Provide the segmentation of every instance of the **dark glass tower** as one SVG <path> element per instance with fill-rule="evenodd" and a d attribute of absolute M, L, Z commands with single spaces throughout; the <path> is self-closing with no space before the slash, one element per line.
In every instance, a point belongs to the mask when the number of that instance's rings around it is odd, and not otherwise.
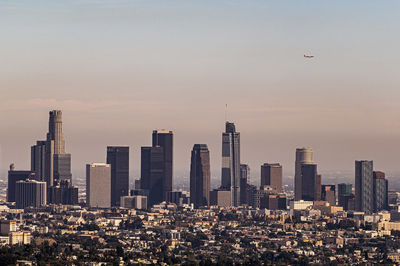
<path fill-rule="evenodd" d="M 167 200 L 167 193 L 172 191 L 173 183 L 173 131 L 158 130 L 154 130 L 152 136 L 152 147 L 158 147 L 158 146 L 163 148 L 163 160 L 164 164 L 163 168 L 162 193 L 163 200 Z"/>
<path fill-rule="evenodd" d="M 231 190 L 231 205 L 236 206 L 240 206 L 240 133 L 236 131 L 234 123 L 226 122 L 226 127 L 225 131 L 222 135 L 222 159 L 221 188 L 227 190 Z"/>
<path fill-rule="evenodd" d="M 355 209 L 358 211 L 362 211 L 368 214 L 373 213 L 374 205 L 374 201 L 373 196 L 374 192 L 373 185 L 373 161 L 367 161 L 355 161 Z"/>
<path fill-rule="evenodd" d="M 147 191 L 148 199 L 149 206 L 160 203 L 164 200 L 163 194 L 163 185 L 165 164 L 164 161 L 164 152 L 162 147 L 159 146 L 155 147 L 141 147 L 141 189 L 142 189 Z"/>
<path fill-rule="evenodd" d="M 375 171 L 373 173 L 374 201 L 374 212 L 378 212 L 382 210 L 384 210 L 388 208 L 388 181 L 385 177 L 385 172 Z"/>
<path fill-rule="evenodd" d="M 129 196 L 129 147 L 109 146 L 107 149 L 107 158 L 106 162 L 111 165 L 111 206 L 120 206 L 120 200 L 121 196 Z"/>
<path fill-rule="evenodd" d="M 248 185 L 250 181 L 250 167 L 246 164 L 240 164 L 240 204 L 243 205 L 249 205 L 248 194 Z"/>
<path fill-rule="evenodd" d="M 302 195 L 301 199 L 307 201 L 313 201 L 318 200 L 317 197 L 317 165 L 315 164 L 302 164 L 301 167 L 301 176 L 302 190 L 301 188 Z"/>
<path fill-rule="evenodd" d="M 208 206 L 210 203 L 210 157 L 208 148 L 206 144 L 195 144 L 192 151 L 191 156 L 190 181 L 190 193 L 191 203 L 193 203 L 196 208 L 203 206 Z"/>

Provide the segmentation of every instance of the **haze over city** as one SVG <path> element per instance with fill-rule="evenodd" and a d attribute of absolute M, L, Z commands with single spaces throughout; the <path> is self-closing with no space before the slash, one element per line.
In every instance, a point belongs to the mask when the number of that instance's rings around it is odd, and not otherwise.
<path fill-rule="evenodd" d="M 400 170 L 398 160 L 400 127 L 399 59 L 400 2 L 387 0 L 383 6 L 376 1 L 335 2 L 315 1 L 278 2 L 268 3 L 261 1 L 83 1 L 5 1 L 0 4 L 1 57 L 0 92 L 0 177 L 6 177 L 9 163 L 15 163 L 18 169 L 29 169 L 30 147 L 47 132 L 48 110 L 62 109 L 67 152 L 72 154 L 72 169 L 74 176 L 84 174 L 85 163 L 104 161 L 106 145 L 130 145 L 132 154 L 131 166 L 137 178 L 140 170 L 140 147 L 151 144 L 152 129 L 168 129 L 174 132 L 174 173 L 189 173 L 190 153 L 194 143 L 206 143 L 210 150 L 212 176 L 219 179 L 221 170 L 221 134 L 224 130 L 226 105 L 228 121 L 234 121 L 241 136 L 241 161 L 250 165 L 253 176 L 258 177 L 259 167 L 263 162 L 281 162 L 285 173 L 293 174 L 295 149 L 299 147 L 312 147 L 320 170 L 353 171 L 355 159 L 374 159 L 374 167 L 388 172 Z M 313 54 L 315 58 L 305 59 L 303 54 Z"/>

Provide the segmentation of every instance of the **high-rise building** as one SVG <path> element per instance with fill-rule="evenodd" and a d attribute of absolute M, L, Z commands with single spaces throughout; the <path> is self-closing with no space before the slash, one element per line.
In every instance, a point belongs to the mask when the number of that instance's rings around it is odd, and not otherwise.
<path fill-rule="evenodd" d="M 15 189 L 15 197 L 16 207 L 19 208 L 33 207 L 38 208 L 46 205 L 47 200 L 46 199 L 47 192 L 46 189 L 46 182 L 39 182 L 41 181 L 26 179 L 28 180 L 21 180 L 16 182 Z"/>
<path fill-rule="evenodd" d="M 339 184 L 338 185 L 338 205 L 344 207 L 345 207 L 347 198 L 349 198 L 346 196 L 352 194 L 352 184 L 346 183 L 341 183 Z"/>
<path fill-rule="evenodd" d="M 190 181 L 190 195 L 191 203 L 193 203 L 195 208 L 203 206 L 209 206 L 210 202 L 210 156 L 208 148 L 206 144 L 195 144 L 191 153 Z"/>
<path fill-rule="evenodd" d="M 351 194 L 352 192 L 352 184 L 350 183 L 342 183 L 338 184 L 338 196 L 347 194 Z"/>
<path fill-rule="evenodd" d="M 374 200 L 373 196 L 374 192 L 373 185 L 373 161 L 361 160 L 363 161 L 355 161 L 355 209 L 358 211 L 362 211 L 368 214 L 373 213 L 374 205 Z"/>
<path fill-rule="evenodd" d="M 162 194 L 163 200 L 166 200 L 166 196 L 168 192 L 172 191 L 173 183 L 173 131 L 158 130 L 154 130 L 152 136 L 152 147 L 163 147 L 163 159 L 164 165 L 162 183 Z"/>
<path fill-rule="evenodd" d="M 46 154 L 47 156 L 46 149 L 46 141 L 37 141 L 36 145 L 32 146 L 31 149 L 31 170 L 35 172 L 37 179 L 40 180 L 45 181 L 45 177 L 47 176 L 46 169 L 46 163 L 47 159 Z"/>
<path fill-rule="evenodd" d="M 317 165 L 315 164 L 302 164 L 301 167 L 301 182 L 302 186 L 301 193 L 301 199 L 299 200 L 310 201 L 314 201 L 319 200 L 317 197 Z"/>
<path fill-rule="evenodd" d="M 37 141 L 36 145 L 31 147 L 31 170 L 35 172 L 39 180 L 46 181 L 48 188 L 54 185 L 54 180 L 67 180 L 71 181 L 72 176 L 71 171 L 71 155 L 66 153 L 65 152 L 65 142 L 62 127 L 62 112 L 59 110 L 54 110 L 49 112 L 49 132 L 48 130 L 46 141 Z"/>
<path fill-rule="evenodd" d="M 31 171 L 19 171 L 15 170 L 14 164 L 10 164 L 10 169 L 8 172 L 8 182 L 7 197 L 7 201 L 10 202 L 14 202 L 16 201 L 15 197 L 16 189 L 16 182 L 21 181 L 29 179 L 34 179 L 35 177 L 35 173 Z"/>
<path fill-rule="evenodd" d="M 49 188 L 47 197 L 49 202 L 55 204 L 76 205 L 79 203 L 78 200 L 78 187 L 72 185 L 69 180 L 63 180 L 59 181 L 57 180 L 52 187 Z"/>
<path fill-rule="evenodd" d="M 225 131 L 222 135 L 222 175 L 221 177 L 222 181 L 221 188 L 227 190 L 231 190 L 231 204 L 234 206 L 239 206 L 240 202 L 240 133 L 236 131 L 234 123 L 226 122 Z"/>
<path fill-rule="evenodd" d="M 281 193 L 282 191 L 282 167 L 279 163 L 275 163 L 271 164 L 266 163 L 261 166 L 261 185 L 262 187 L 266 185 L 271 187 L 277 191 L 277 193 Z"/>
<path fill-rule="evenodd" d="M 250 180 L 250 167 L 246 164 L 240 164 L 240 204 L 243 205 L 249 205 L 248 194 L 248 187 Z"/>
<path fill-rule="evenodd" d="M 316 177 L 316 188 L 315 186 L 316 192 L 316 196 L 315 200 L 317 201 L 321 200 L 322 196 L 321 190 L 322 188 L 322 183 L 321 185 L 322 180 L 322 176 L 321 174 L 317 174 Z"/>
<path fill-rule="evenodd" d="M 71 167 L 71 154 L 54 154 L 54 180 L 58 181 L 59 182 L 66 180 L 70 182 L 72 180 Z M 54 182 L 53 180 L 53 184 L 54 186 Z"/>
<path fill-rule="evenodd" d="M 335 206 L 336 204 L 336 186 L 334 185 L 322 185 L 322 189 L 321 198 L 323 201 L 327 201 L 331 206 Z"/>
<path fill-rule="evenodd" d="M 47 134 L 47 140 L 54 140 L 54 154 L 65 154 L 65 141 L 63 132 L 62 127 L 62 111 L 58 110 L 54 110 L 49 112 L 49 131 Z"/>
<path fill-rule="evenodd" d="M 302 180 L 301 170 L 303 164 L 312 164 L 313 162 L 313 153 L 311 148 L 297 148 L 296 151 L 295 172 L 295 200 L 297 201 L 302 199 L 302 185 L 303 187 Z"/>
<path fill-rule="evenodd" d="M 378 212 L 382 210 L 388 209 L 388 181 L 385 177 L 385 173 L 380 171 L 374 171 L 373 174 L 373 182 L 374 194 L 373 199 L 374 197 L 374 212 Z"/>
<path fill-rule="evenodd" d="M 129 147 L 109 146 L 107 149 L 107 157 L 106 162 L 111 165 L 111 206 L 120 206 L 120 197 L 129 195 Z"/>
<path fill-rule="evenodd" d="M 165 175 L 164 174 L 165 169 L 164 156 L 164 152 L 163 147 L 158 146 L 154 147 L 141 147 L 141 189 L 147 191 L 148 199 L 148 205 L 152 206 L 155 204 L 161 203 L 164 199 L 164 189 L 163 183 Z"/>
<path fill-rule="evenodd" d="M 111 208 L 111 167 L 109 164 L 99 163 L 86 164 L 86 202 L 87 206 L 94 208 Z"/>

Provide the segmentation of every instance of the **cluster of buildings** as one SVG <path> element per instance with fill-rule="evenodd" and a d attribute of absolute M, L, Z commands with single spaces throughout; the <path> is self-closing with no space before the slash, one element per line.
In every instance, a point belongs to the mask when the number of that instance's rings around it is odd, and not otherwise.
<path fill-rule="evenodd" d="M 323 201 L 333 206 L 338 205 L 347 210 L 363 211 L 368 214 L 388 209 L 388 182 L 383 172 L 373 170 L 373 161 L 355 161 L 355 192 L 350 184 L 339 184 L 336 191 L 336 185 L 322 184 L 322 177 L 318 172 L 317 165 L 313 160 L 313 152 L 311 148 L 302 148 L 296 149 L 294 184 L 294 198 L 282 191 L 282 165 L 278 163 L 266 163 L 261 165 L 260 188 L 250 184 L 250 166 L 241 162 L 240 149 L 240 135 L 234 123 L 226 122 L 225 130 L 222 134 L 222 153 L 221 184 L 219 188 L 211 190 L 210 179 L 210 153 L 206 144 L 194 144 L 191 154 L 190 175 L 190 192 L 173 191 L 173 132 L 166 130 L 154 130 L 152 134 L 152 146 L 141 147 L 141 179 L 135 181 L 135 189 L 129 190 L 129 146 L 107 146 L 106 162 L 86 164 L 86 206 L 90 208 L 103 208 L 120 207 L 146 209 L 163 202 L 171 202 L 179 205 L 192 203 L 195 208 L 211 206 L 236 207 L 244 205 L 256 208 L 279 209 L 286 210 L 289 200 L 310 202 Z M 64 136 L 62 128 L 62 112 L 58 110 L 49 112 L 49 129 L 45 140 L 39 140 L 31 149 L 31 171 L 16 171 L 14 165 L 11 165 L 8 177 L 8 185 L 7 202 L 15 202 L 17 208 L 34 207 L 38 208 L 49 204 L 78 205 L 78 188 L 72 185 L 71 162 L 71 154 L 66 153 Z"/>
<path fill-rule="evenodd" d="M 283 166 L 279 163 L 265 163 L 261 165 L 259 188 L 250 183 L 250 167 L 240 160 L 240 134 L 233 123 L 227 122 L 222 138 L 221 186 L 211 190 L 210 178 L 210 152 L 206 144 L 195 144 L 191 152 L 190 175 L 190 191 L 173 191 L 173 131 L 154 130 L 152 134 L 152 145 L 141 148 L 141 175 L 139 180 L 135 180 L 135 189 L 129 188 L 129 146 L 107 146 L 105 162 L 86 164 L 86 201 L 78 202 L 78 188 L 72 185 L 71 156 L 65 150 L 61 111 L 51 111 L 46 139 L 38 141 L 31 149 L 31 170 L 19 172 L 12 164 L 8 173 L 7 205 L 0 205 L 0 244 L 7 245 L 34 243 L 38 249 L 42 243 L 57 243 L 54 256 L 62 261 L 104 263 L 119 260 L 123 263 L 181 263 L 193 260 L 206 262 L 231 264 L 231 260 L 246 263 L 259 262 L 288 264 L 309 262 L 319 264 L 332 262 L 349 263 L 382 262 L 382 258 L 400 263 L 400 246 L 392 245 L 383 250 L 379 244 L 400 242 L 400 207 L 398 193 L 388 191 L 388 182 L 383 172 L 373 170 L 373 161 L 355 161 L 355 185 L 346 183 L 337 184 L 324 184 L 313 159 L 313 151 L 309 148 L 296 148 L 294 184 L 294 191 L 282 190 Z M 98 249 L 96 254 L 91 251 L 93 244 Z M 114 258 L 115 251 L 120 254 Z"/>

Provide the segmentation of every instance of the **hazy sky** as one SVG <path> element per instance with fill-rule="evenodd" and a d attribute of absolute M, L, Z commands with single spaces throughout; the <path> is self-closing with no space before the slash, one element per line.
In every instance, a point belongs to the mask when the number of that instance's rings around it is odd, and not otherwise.
<path fill-rule="evenodd" d="M 224 129 L 225 104 L 228 104 L 228 119 L 234 122 L 241 133 L 242 162 L 248 162 L 257 179 L 260 165 L 265 162 L 281 162 L 286 172 L 293 172 L 295 147 L 312 147 L 319 170 L 353 170 L 355 159 L 373 159 L 377 169 L 387 171 L 400 170 L 400 4 L 399 0 L 371 1 L 276 0 L 210 1 L 165 1 L 104 1 L 100 0 L 32 1 L 2 0 L 0 7 L 0 176 L 5 176 L 9 163 L 15 162 L 17 169 L 29 169 L 30 147 L 37 140 L 46 138 L 49 109 L 63 109 L 67 153 L 72 153 L 73 173 L 83 174 L 86 163 L 104 161 L 106 145 L 131 145 L 132 167 L 137 174 L 140 169 L 140 146 L 151 145 L 151 133 L 154 128 L 174 130 L 176 172 L 189 172 L 190 149 L 196 143 L 207 143 L 210 149 L 213 175 L 220 176 L 221 154 L 221 133 Z M 304 53 L 316 55 L 314 59 L 302 58 Z"/>

